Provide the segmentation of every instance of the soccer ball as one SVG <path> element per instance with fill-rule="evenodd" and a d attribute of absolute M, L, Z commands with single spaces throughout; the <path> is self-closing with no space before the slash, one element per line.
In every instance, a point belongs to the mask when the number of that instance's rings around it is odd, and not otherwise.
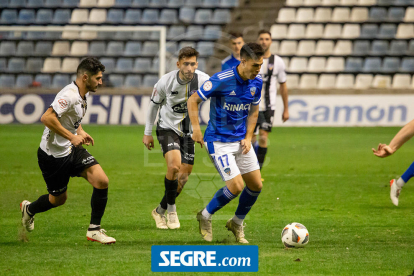
<path fill-rule="evenodd" d="M 293 222 L 295 223 L 291 223 L 284 227 L 281 234 L 281 238 L 284 245 L 289 248 L 296 247 L 303 247 L 308 243 L 309 239 L 309 234 L 307 228 L 303 225 L 299 223 Z"/>

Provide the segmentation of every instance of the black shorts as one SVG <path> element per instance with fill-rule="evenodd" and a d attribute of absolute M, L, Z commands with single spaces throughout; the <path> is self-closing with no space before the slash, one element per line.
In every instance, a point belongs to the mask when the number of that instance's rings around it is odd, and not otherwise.
<path fill-rule="evenodd" d="M 257 123 L 255 129 L 255 133 L 258 134 L 258 129 L 262 129 L 268 132 L 271 132 L 273 124 L 273 120 L 275 112 L 274 110 L 268 110 L 266 111 L 260 111 L 258 117 Z"/>
<path fill-rule="evenodd" d="M 161 149 L 163 153 L 163 157 L 168 151 L 175 150 L 180 150 L 181 156 L 181 163 L 189 164 L 190 165 L 194 165 L 195 148 L 195 144 L 191 137 L 192 136 L 187 135 L 183 137 L 179 136 L 176 132 L 170 129 L 164 129 L 157 127 L 156 133 L 158 141 L 159 141 Z"/>
<path fill-rule="evenodd" d="M 81 146 L 77 147 L 73 146 L 71 153 L 67 156 L 61 158 L 57 158 L 47 155 L 40 147 L 38 150 L 38 163 L 50 195 L 57 196 L 64 193 L 67 189 L 67 187 L 70 177 L 79 177 L 84 170 L 94 165 L 99 164 L 91 154 Z"/>

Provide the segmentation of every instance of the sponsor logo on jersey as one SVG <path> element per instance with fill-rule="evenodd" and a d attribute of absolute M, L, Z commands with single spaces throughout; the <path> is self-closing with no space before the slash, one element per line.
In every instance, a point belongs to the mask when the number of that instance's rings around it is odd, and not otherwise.
<path fill-rule="evenodd" d="M 207 81 L 203 84 L 203 88 L 206 92 L 207 91 L 211 90 L 213 86 L 211 81 Z"/>
<path fill-rule="evenodd" d="M 256 87 L 251 87 L 250 90 L 252 96 L 254 96 L 256 92 Z"/>
<path fill-rule="evenodd" d="M 187 103 L 185 102 L 181 102 L 183 103 L 180 103 L 172 107 L 173 111 L 177 113 L 186 113 L 187 111 Z"/>
<path fill-rule="evenodd" d="M 68 104 L 66 100 L 64 99 L 59 99 L 58 102 L 61 109 L 65 109 L 66 108 Z"/>
<path fill-rule="evenodd" d="M 233 90 L 229 95 L 231 96 L 236 95 L 235 91 Z"/>
<path fill-rule="evenodd" d="M 231 169 L 229 168 L 225 168 L 224 171 L 226 174 L 231 175 Z"/>
<path fill-rule="evenodd" d="M 250 106 L 250 104 L 230 104 L 224 103 L 223 108 L 224 109 L 230 111 L 240 111 L 249 110 Z"/>
<path fill-rule="evenodd" d="M 171 91 L 171 95 L 178 95 L 179 92 L 177 91 Z"/>
<path fill-rule="evenodd" d="M 268 64 L 268 70 L 273 70 L 274 66 L 274 64 Z"/>

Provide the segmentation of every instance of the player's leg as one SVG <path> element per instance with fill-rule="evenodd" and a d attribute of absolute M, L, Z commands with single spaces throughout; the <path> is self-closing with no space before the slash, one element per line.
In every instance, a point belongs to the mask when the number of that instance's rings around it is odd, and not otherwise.
<path fill-rule="evenodd" d="M 407 182 L 414 176 L 414 163 L 412 163 L 399 179 L 392 179 L 390 182 L 390 197 L 394 205 L 398 206 L 399 200 L 399 196 L 401 192 L 402 188 L 405 184 Z"/>
<path fill-rule="evenodd" d="M 260 129 L 259 132 L 259 137 L 257 153 L 257 158 L 259 163 L 260 169 L 261 170 L 264 163 L 266 154 L 267 154 L 268 140 L 268 136 L 269 132 L 268 131 L 264 129 Z"/>

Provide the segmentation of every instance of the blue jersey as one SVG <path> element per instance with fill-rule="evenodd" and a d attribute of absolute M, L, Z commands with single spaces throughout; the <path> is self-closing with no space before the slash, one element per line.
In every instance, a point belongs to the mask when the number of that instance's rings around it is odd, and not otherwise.
<path fill-rule="evenodd" d="M 222 71 L 233 68 L 234 67 L 239 65 L 240 64 L 240 60 L 239 60 L 232 55 L 234 54 L 232 54 L 226 58 L 222 61 Z"/>
<path fill-rule="evenodd" d="M 204 135 L 204 141 L 209 142 L 213 141 L 228 142 L 232 142 L 239 141 L 245 138 L 247 127 L 246 122 L 251 104 L 258 105 L 261 100 L 262 79 L 259 74 L 255 79 L 244 81 L 237 72 L 237 67 L 214 74 L 209 80 L 205 82 L 197 92 L 201 99 L 204 101 L 210 98 L 210 119 Z"/>

